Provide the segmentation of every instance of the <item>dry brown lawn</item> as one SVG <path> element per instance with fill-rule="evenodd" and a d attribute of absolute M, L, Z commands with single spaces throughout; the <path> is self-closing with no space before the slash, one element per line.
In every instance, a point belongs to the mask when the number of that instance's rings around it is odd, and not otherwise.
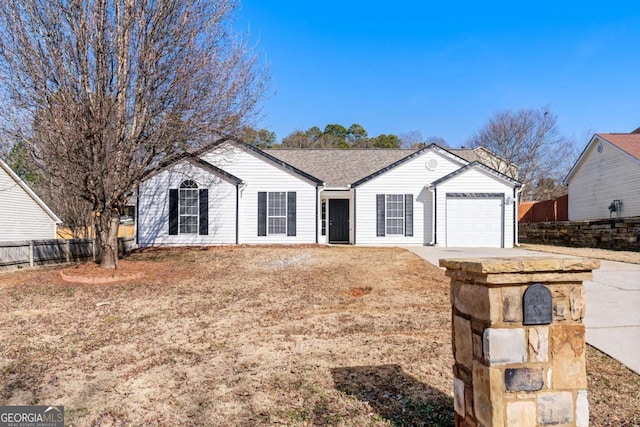
<path fill-rule="evenodd" d="M 333 425 L 356 426 L 411 425 L 450 426 L 453 418 L 450 329 L 448 283 L 442 271 L 402 249 L 337 247 L 239 248 L 195 249 L 140 252 L 129 257 L 124 267 L 147 272 L 146 278 L 119 284 L 101 285 L 68 284 L 60 279 L 60 268 L 0 274 L 0 404 L 64 404 L 68 426 L 173 425 L 259 426 L 264 425 Z M 640 424 L 640 377 L 622 368 L 618 363 L 590 348 L 588 355 L 592 426 L 615 426 Z"/>

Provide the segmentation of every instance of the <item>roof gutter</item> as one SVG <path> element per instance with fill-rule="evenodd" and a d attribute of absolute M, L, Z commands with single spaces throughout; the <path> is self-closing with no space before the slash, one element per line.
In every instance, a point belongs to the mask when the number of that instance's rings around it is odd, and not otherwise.
<path fill-rule="evenodd" d="M 345 187 L 329 187 L 325 185 L 320 188 L 325 191 L 348 191 L 352 189 L 352 187 L 353 186 L 349 185 Z"/>

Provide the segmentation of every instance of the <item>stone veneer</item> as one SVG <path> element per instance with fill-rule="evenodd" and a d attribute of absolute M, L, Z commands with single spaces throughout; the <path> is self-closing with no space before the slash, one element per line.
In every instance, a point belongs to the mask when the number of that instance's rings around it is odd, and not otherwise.
<path fill-rule="evenodd" d="M 440 259 L 440 266 L 448 268 L 446 274 L 451 280 L 451 292 L 454 365 L 454 403 L 456 427 L 495 427 L 562 426 L 586 427 L 588 423 L 587 382 L 585 364 L 585 330 L 583 322 L 585 312 L 583 282 L 592 278 L 591 271 L 599 267 L 599 261 L 580 259 L 517 258 L 505 259 L 489 258 L 485 259 Z M 526 289 L 536 282 L 547 287 L 551 293 L 552 320 L 549 325 L 523 325 L 523 296 Z"/>
<path fill-rule="evenodd" d="M 637 251 L 640 250 L 640 217 L 609 220 L 579 221 L 566 221 L 519 224 L 518 229 L 519 241 L 523 243 L 530 243 L 565 246 Z"/>

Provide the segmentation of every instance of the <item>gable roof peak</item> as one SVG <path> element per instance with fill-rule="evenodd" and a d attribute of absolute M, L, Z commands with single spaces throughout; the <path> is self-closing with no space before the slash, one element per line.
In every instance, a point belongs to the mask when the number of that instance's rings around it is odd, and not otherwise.
<path fill-rule="evenodd" d="M 611 133 L 595 134 L 600 138 L 610 143 L 640 161 L 640 132 L 638 133 Z"/>
<path fill-rule="evenodd" d="M 63 222 L 25 182 L 11 169 L 7 163 L 0 159 L 0 169 L 4 169 L 8 176 L 14 180 L 17 184 L 20 187 L 36 202 L 55 223 L 59 224 Z"/>
<path fill-rule="evenodd" d="M 444 182 L 456 176 L 461 174 L 470 169 L 479 169 L 489 174 L 513 185 L 518 188 L 522 187 L 522 183 L 486 165 L 479 161 L 474 161 L 450 173 L 431 183 L 430 186 L 434 187 L 439 185 Z"/>
<path fill-rule="evenodd" d="M 325 185 L 324 181 L 303 170 L 298 168 L 287 162 L 269 153 L 278 150 L 264 150 L 236 138 L 228 138 L 216 145 L 216 147 L 220 146 L 225 143 L 233 144 L 246 151 L 252 152 L 256 155 L 268 160 L 268 161 L 281 167 L 288 171 L 306 179 L 318 185 Z"/>

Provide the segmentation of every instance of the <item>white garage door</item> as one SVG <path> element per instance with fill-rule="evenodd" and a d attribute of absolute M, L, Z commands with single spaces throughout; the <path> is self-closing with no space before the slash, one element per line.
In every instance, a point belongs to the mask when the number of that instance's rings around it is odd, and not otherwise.
<path fill-rule="evenodd" d="M 503 215 L 502 198 L 488 198 L 448 197 L 446 201 L 446 247 L 503 247 L 503 231 L 502 227 Z"/>

